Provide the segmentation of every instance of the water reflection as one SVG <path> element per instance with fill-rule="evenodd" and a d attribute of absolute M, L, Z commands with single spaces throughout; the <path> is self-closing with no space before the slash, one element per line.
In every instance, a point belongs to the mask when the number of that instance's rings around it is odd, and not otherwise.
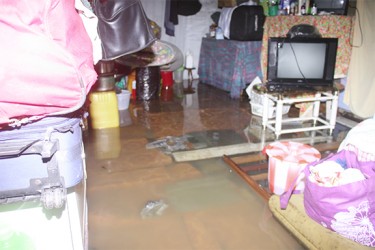
<path fill-rule="evenodd" d="M 125 109 L 127 110 L 120 110 L 119 113 L 120 127 L 127 126 L 131 125 L 133 123 L 129 109 Z"/>
<path fill-rule="evenodd" d="M 121 149 L 121 145 L 120 128 L 116 127 L 117 128 L 97 129 L 90 131 L 92 136 L 93 156 L 98 160 L 115 159 L 120 156 Z"/>

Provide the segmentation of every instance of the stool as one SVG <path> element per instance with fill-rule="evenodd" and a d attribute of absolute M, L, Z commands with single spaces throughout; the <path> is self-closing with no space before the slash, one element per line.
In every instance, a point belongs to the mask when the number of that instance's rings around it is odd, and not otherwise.
<path fill-rule="evenodd" d="M 195 70 L 194 66 L 193 68 L 185 68 L 187 67 L 183 68 L 188 71 L 188 87 L 184 89 L 184 93 L 186 94 L 190 94 L 195 93 L 195 91 L 193 87 L 192 88 L 193 80 L 193 70 Z"/>

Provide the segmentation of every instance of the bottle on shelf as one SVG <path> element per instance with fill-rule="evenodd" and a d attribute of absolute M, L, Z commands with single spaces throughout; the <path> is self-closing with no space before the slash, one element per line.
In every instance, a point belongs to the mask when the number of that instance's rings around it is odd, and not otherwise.
<path fill-rule="evenodd" d="M 277 16 L 278 14 L 279 8 L 279 4 L 277 0 L 270 0 L 269 3 L 269 16 Z"/>
<path fill-rule="evenodd" d="M 306 4 L 304 1 L 301 7 L 301 15 L 306 15 Z"/>
<path fill-rule="evenodd" d="M 311 11 L 311 15 L 317 15 L 318 12 L 315 2 L 311 1 L 313 2 L 312 5 Z"/>

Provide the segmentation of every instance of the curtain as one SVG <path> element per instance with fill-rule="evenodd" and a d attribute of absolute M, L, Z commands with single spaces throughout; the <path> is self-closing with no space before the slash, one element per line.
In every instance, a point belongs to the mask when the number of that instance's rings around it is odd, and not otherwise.
<path fill-rule="evenodd" d="M 344 103 L 348 105 L 353 113 L 363 118 L 373 117 L 375 113 L 375 31 L 374 27 L 375 21 L 375 0 L 357 0 L 357 10 L 355 27 L 354 31 L 353 46 L 349 70 L 348 76 L 348 80 L 345 91 L 344 99 Z"/>

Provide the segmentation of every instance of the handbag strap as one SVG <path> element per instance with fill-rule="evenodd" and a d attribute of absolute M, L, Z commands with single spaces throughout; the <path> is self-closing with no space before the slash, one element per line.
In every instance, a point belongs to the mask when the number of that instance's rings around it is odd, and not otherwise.
<path fill-rule="evenodd" d="M 321 162 L 325 161 L 331 158 L 331 157 L 335 154 L 331 153 L 329 155 L 322 159 L 321 160 L 312 162 L 306 165 L 304 169 L 301 172 L 295 179 L 286 192 L 285 192 L 281 195 L 280 196 L 280 208 L 284 210 L 287 208 L 290 198 L 293 193 L 298 193 L 294 191 L 295 187 L 304 179 L 306 179 L 309 175 L 310 173 L 309 168 L 310 170 L 310 166 L 316 165 Z M 302 191 L 298 191 L 299 194 Z"/>
<path fill-rule="evenodd" d="M 304 176 L 302 175 L 305 175 L 305 170 L 309 168 L 307 167 L 311 164 L 308 164 L 303 170 L 295 179 L 286 192 L 285 192 L 281 195 L 280 196 L 280 208 L 284 210 L 286 209 L 289 202 L 291 196 L 294 192 L 295 187 L 300 183 Z"/>

